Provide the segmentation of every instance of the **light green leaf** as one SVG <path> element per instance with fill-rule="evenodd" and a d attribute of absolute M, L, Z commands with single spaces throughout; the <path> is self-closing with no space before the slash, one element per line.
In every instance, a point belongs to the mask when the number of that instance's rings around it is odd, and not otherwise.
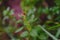
<path fill-rule="evenodd" d="M 21 31 L 21 29 L 22 31 L 24 27 L 21 27 L 14 32 L 17 33 Z"/>
<path fill-rule="evenodd" d="M 37 37 L 38 35 L 37 31 L 34 29 L 32 29 L 32 32 L 31 30 L 30 34 L 32 37 Z"/>
<path fill-rule="evenodd" d="M 22 37 L 27 37 L 28 36 L 28 32 L 26 31 L 25 31 L 19 36 Z"/>

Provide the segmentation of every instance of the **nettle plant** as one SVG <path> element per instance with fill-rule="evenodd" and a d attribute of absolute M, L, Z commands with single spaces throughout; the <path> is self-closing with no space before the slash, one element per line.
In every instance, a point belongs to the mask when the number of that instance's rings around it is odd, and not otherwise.
<path fill-rule="evenodd" d="M 13 16 L 11 15 L 15 12 L 12 12 L 15 10 L 10 10 L 10 8 L 7 8 L 7 9 L 3 11 L 3 15 L 4 17 L 2 20 L 2 25 L 3 25 L 0 30 L 2 35 L 3 32 L 5 32 L 9 35 L 9 36 L 11 39 L 12 40 L 50 40 L 48 39 L 53 40 L 58 40 L 60 36 L 59 37 L 60 33 L 60 30 L 59 32 L 60 28 L 60 2 L 59 4 L 60 0 L 56 0 L 56 2 L 55 0 L 56 6 L 52 7 L 48 8 L 50 7 L 43 8 L 45 7 L 42 7 L 42 5 L 38 7 L 35 6 L 35 4 L 39 5 L 39 3 L 37 4 L 38 1 L 41 2 L 45 1 L 43 0 L 44 1 L 34 0 L 22 0 L 21 5 L 24 12 L 24 14 L 23 15 L 19 15 L 20 19 L 19 20 L 15 20 L 17 19 Z M 20 23 L 19 26 L 21 27 L 17 27 L 18 23 Z M 2 28 L 3 30 L 2 32 Z M 42 14 L 43 14 L 43 15 L 42 16 Z M 7 20 L 6 21 L 6 19 L 7 19 Z M 9 22 L 9 23 L 8 24 L 8 22 Z M 42 24 L 42 22 L 43 22 L 43 23 Z M 52 34 L 52 32 L 53 32 L 53 33 Z M 50 37 L 50 38 L 49 39 L 49 37 Z"/>

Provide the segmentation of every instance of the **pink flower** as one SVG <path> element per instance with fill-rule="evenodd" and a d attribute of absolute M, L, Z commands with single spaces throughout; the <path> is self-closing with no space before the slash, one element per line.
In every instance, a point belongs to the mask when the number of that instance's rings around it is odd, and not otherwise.
<path fill-rule="evenodd" d="M 9 0 L 8 3 L 9 7 L 14 10 L 14 14 L 13 14 L 16 18 L 17 20 L 21 18 L 17 15 L 19 15 L 23 14 L 23 13 L 22 9 L 20 5 L 21 0 Z"/>

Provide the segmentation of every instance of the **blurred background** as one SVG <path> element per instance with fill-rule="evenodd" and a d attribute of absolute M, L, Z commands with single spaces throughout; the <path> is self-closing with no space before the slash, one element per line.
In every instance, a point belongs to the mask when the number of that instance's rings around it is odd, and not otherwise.
<path fill-rule="evenodd" d="M 0 40 L 59 40 L 60 38 L 60 0 L 0 0 Z"/>

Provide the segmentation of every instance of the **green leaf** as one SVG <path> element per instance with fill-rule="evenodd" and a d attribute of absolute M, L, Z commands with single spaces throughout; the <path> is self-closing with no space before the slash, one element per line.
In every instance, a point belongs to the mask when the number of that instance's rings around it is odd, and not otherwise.
<path fill-rule="evenodd" d="M 13 15 L 14 14 L 14 10 L 10 10 L 9 15 Z"/>
<path fill-rule="evenodd" d="M 49 11 L 48 7 L 47 7 L 41 11 L 43 11 L 43 13 L 47 13 L 48 15 Z"/>
<path fill-rule="evenodd" d="M 5 9 L 3 12 L 4 17 L 5 16 L 7 15 L 7 11 Z"/>
<path fill-rule="evenodd" d="M 42 30 L 54 40 L 59 40 L 54 36 L 41 26 L 39 25 L 38 25 Z"/>
<path fill-rule="evenodd" d="M 28 36 L 28 33 L 29 32 L 25 31 L 19 36 L 24 38 Z"/>
<path fill-rule="evenodd" d="M 20 20 L 17 20 L 16 23 L 22 23 L 22 22 L 21 18 Z"/>
<path fill-rule="evenodd" d="M 11 26 L 9 26 L 4 29 L 5 31 L 6 32 L 10 34 L 14 32 L 15 30 L 15 28 Z"/>
<path fill-rule="evenodd" d="M 60 34 L 60 29 L 59 27 L 55 36 L 58 38 Z"/>
<path fill-rule="evenodd" d="M 47 40 L 48 36 L 45 34 L 43 33 L 38 37 L 42 40 Z"/>
<path fill-rule="evenodd" d="M 34 29 L 32 29 L 32 32 L 31 30 L 30 34 L 32 37 L 37 37 L 38 35 L 37 31 Z"/>
<path fill-rule="evenodd" d="M 21 31 L 21 29 L 22 31 L 24 27 L 21 27 L 14 32 L 17 33 Z"/>

